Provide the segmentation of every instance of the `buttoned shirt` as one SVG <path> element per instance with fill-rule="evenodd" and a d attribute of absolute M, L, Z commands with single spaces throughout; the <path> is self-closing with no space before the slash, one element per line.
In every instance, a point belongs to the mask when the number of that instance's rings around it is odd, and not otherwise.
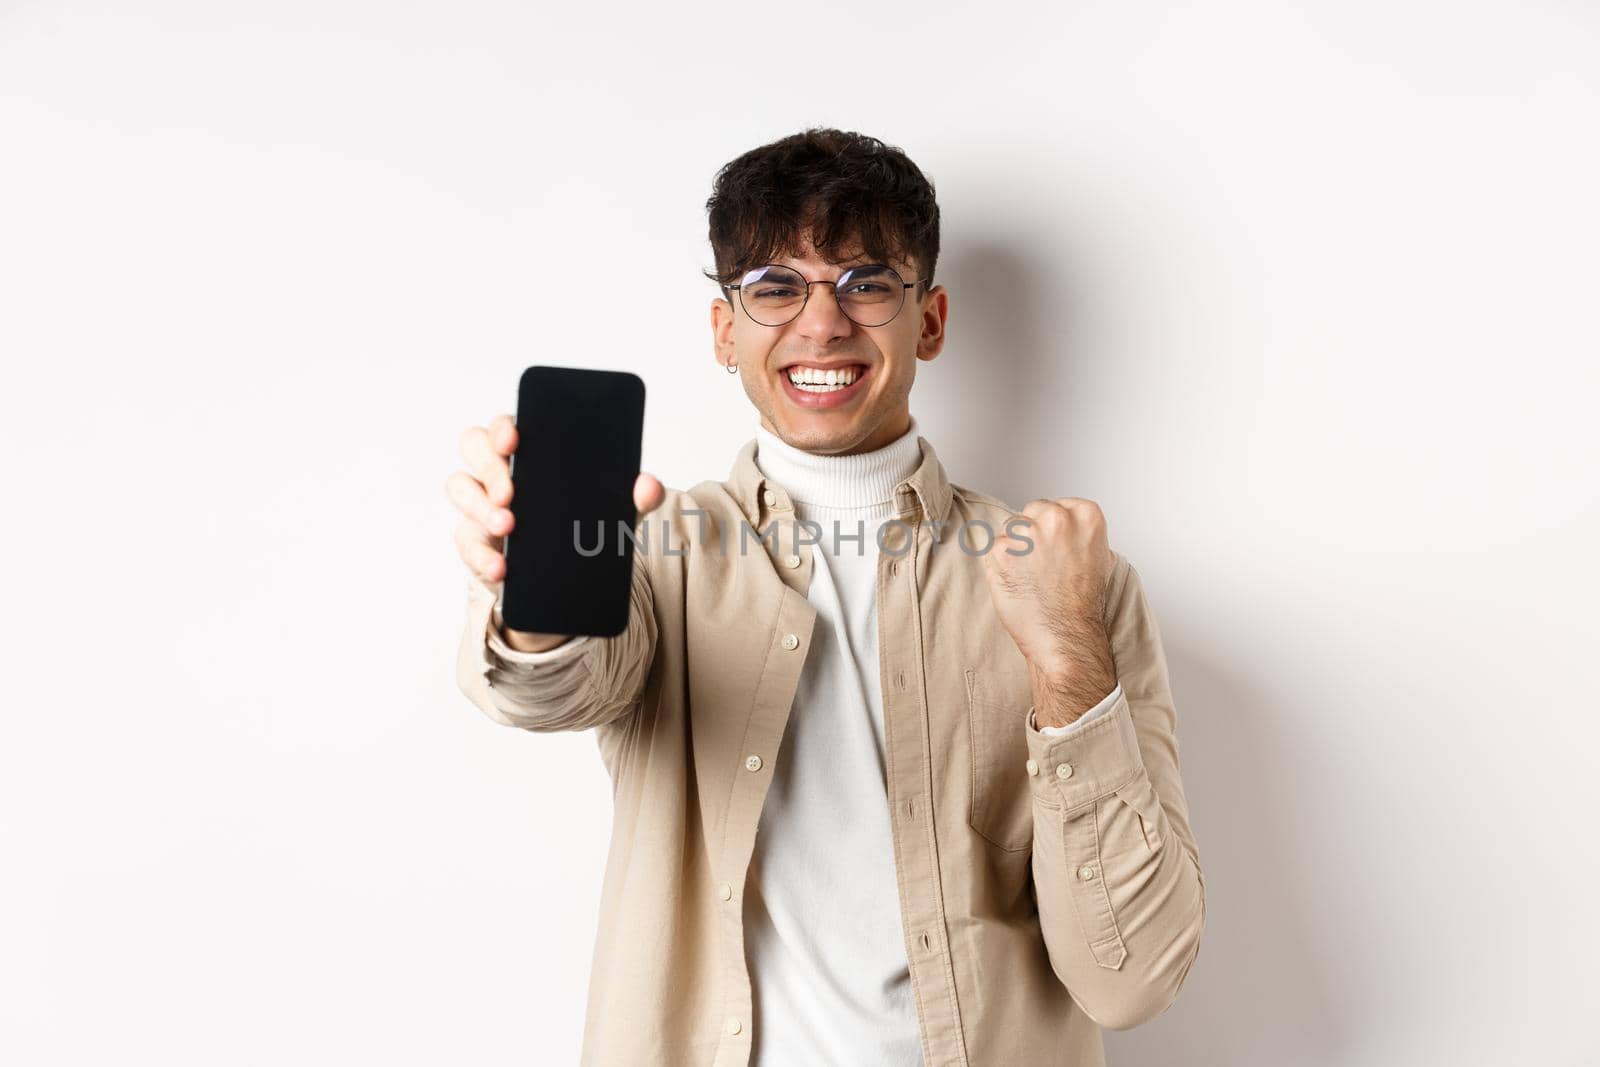
<path fill-rule="evenodd" d="M 894 488 L 895 520 L 884 526 L 877 575 L 879 661 L 893 865 L 924 1062 L 932 1067 L 1026 1062 L 1103 1065 L 1101 1027 L 1128 1029 L 1171 1005 L 1197 955 L 1204 918 L 1204 884 L 1180 776 L 1175 711 L 1159 631 L 1136 569 L 1117 551 L 1104 611 L 1119 683 L 1111 706 L 1083 729 L 1052 736 L 1036 728 L 1028 666 L 997 616 L 986 584 L 982 529 L 1001 531 L 1018 510 L 995 498 L 951 482 L 927 438 L 918 436 L 921 463 Z M 501 639 L 497 584 L 468 578 L 468 618 L 457 660 L 458 683 L 474 705 L 496 722 L 534 732 L 592 730 L 613 785 L 612 842 L 601 892 L 583 1039 L 583 1064 L 748 1066 L 752 1039 L 752 986 L 745 951 L 742 901 L 759 821 L 817 616 L 806 596 L 814 561 L 783 538 L 795 526 L 788 492 L 760 474 L 753 438 L 740 449 L 728 478 L 673 490 L 637 524 L 627 630 L 613 637 L 582 637 L 546 654 L 514 651 Z"/>

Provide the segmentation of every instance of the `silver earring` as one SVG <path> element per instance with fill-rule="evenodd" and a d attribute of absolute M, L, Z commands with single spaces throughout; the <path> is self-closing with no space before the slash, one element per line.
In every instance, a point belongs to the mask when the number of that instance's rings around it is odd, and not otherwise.
<path fill-rule="evenodd" d="M 738 374 L 737 360 L 733 360 L 728 362 L 725 366 L 728 373 L 731 374 Z"/>

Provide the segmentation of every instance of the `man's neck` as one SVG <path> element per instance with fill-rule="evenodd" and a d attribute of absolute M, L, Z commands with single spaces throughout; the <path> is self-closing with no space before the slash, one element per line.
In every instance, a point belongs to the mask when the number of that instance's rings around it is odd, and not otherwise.
<path fill-rule="evenodd" d="M 867 438 L 848 449 L 841 452 L 818 454 L 837 455 L 854 455 L 878 450 L 903 437 L 911 429 L 913 418 L 908 409 L 887 420 L 870 434 Z M 764 414 L 760 420 L 759 426 L 776 437 L 776 431 Z"/>

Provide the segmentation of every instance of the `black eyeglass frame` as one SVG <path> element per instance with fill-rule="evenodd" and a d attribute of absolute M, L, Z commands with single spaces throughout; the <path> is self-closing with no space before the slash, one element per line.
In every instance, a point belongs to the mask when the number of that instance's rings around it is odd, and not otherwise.
<path fill-rule="evenodd" d="M 751 320 L 763 326 L 774 327 L 786 325 L 801 315 L 809 301 L 811 286 L 818 284 L 828 284 L 834 286 L 836 303 L 838 283 L 857 271 L 869 269 L 882 269 L 901 281 L 901 301 L 894 313 L 882 322 L 870 325 L 860 323 L 840 304 L 840 311 L 854 323 L 865 328 L 875 328 L 886 325 L 898 317 L 905 305 L 905 291 L 931 280 L 925 277 L 906 283 L 891 265 L 880 263 L 868 263 L 849 268 L 836 280 L 807 280 L 797 269 L 780 264 L 767 264 L 743 272 L 745 276 L 760 270 L 775 268 L 793 273 L 805 284 L 806 294 L 793 316 L 779 323 L 766 323 L 752 315 L 743 303 L 742 284 L 719 283 L 723 290 L 740 291 L 739 300 L 740 306 Z"/>

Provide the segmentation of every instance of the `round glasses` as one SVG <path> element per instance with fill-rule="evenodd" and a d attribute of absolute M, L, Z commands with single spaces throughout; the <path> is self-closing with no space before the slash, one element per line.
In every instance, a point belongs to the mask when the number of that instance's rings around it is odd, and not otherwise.
<path fill-rule="evenodd" d="M 770 264 L 746 272 L 739 284 L 725 285 L 725 289 L 738 291 L 741 305 L 752 320 L 766 326 L 782 326 L 797 317 L 809 299 L 810 287 L 819 284 L 834 285 L 834 296 L 842 312 L 856 324 L 865 327 L 882 326 L 894 319 L 904 304 L 906 291 L 926 279 L 904 282 L 899 274 L 887 265 L 871 264 L 850 268 L 835 281 L 808 281 L 792 268 Z"/>

